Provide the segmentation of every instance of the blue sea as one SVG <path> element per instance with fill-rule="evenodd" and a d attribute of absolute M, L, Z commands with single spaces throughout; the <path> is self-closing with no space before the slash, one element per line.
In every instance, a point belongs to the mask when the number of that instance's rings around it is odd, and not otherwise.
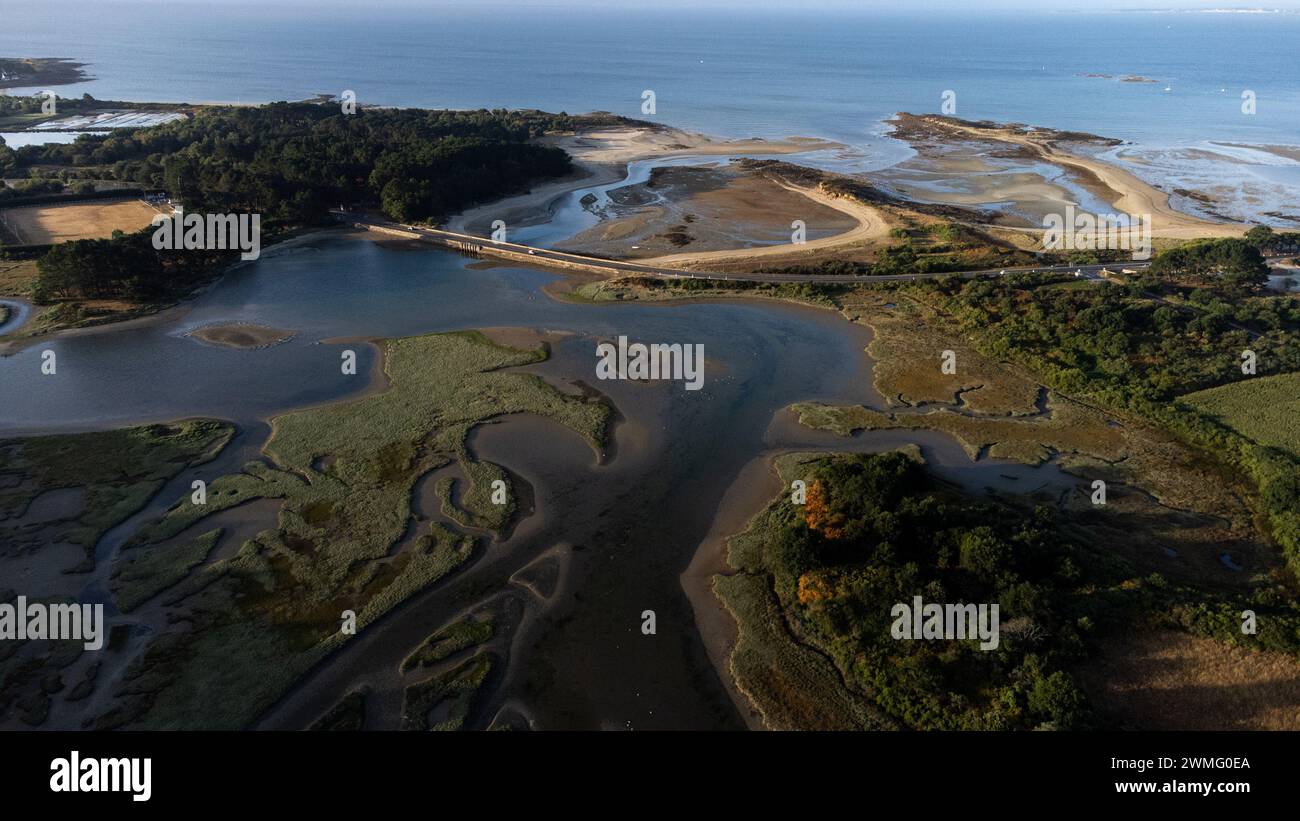
<path fill-rule="evenodd" d="M 1300 202 L 1300 163 L 1280 155 L 1218 144 L 1300 145 L 1300 14 L 984 12 L 628 10 L 585 8 L 383 9 L 381 3 L 315 10 L 274 4 L 148 2 L 144 0 L 0 0 L 0 55 L 69 57 L 86 63 L 95 80 L 56 89 L 62 95 L 92 94 L 100 99 L 242 102 L 301 99 L 351 88 L 362 103 L 431 107 L 528 107 L 571 112 L 602 110 L 642 118 L 642 91 L 655 91 L 657 112 L 645 119 L 730 137 L 807 135 L 835 139 L 853 149 L 835 160 L 863 172 L 893 165 L 911 155 L 904 144 L 888 138 L 882 122 L 897 111 L 938 112 L 944 91 L 955 91 L 958 116 L 1087 131 L 1132 142 L 1123 151 L 1136 171 L 1168 186 L 1235 187 L 1244 203 L 1264 211 Z M 1242 91 L 1255 93 L 1255 114 L 1242 113 Z M 1156 82 L 1119 82 L 1123 76 L 1143 76 Z"/>

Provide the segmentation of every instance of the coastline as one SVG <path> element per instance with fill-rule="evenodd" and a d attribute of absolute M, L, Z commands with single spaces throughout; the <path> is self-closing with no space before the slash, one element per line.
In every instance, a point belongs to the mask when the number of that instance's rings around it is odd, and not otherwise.
<path fill-rule="evenodd" d="M 6 77 L 0 81 L 0 91 L 60 85 L 68 85 L 91 81 L 96 79 L 82 70 L 89 64 L 66 58 L 2 57 L 0 61 L 6 68 L 11 70 L 21 66 L 32 73 Z"/>
<path fill-rule="evenodd" d="M 82 58 L 36 58 L 72 79 L 30 79 L 0 135 L 12 267 L 0 260 L 0 571 L 9 595 L 96 607 L 104 653 L 31 641 L 0 657 L 0 730 L 470 730 L 903 731 L 921 796 L 959 740 L 1060 741 L 1074 753 L 1030 762 L 1046 785 L 1102 764 L 1084 748 L 1117 732 L 1300 729 L 1300 455 L 1300 294 L 1300 187 L 1300 78 L 1286 47 L 1300 20 L 1241 14 L 1268 9 L 902 9 L 615 9 L 490 8 L 220 9 L 60 9 L 14 0 L 10 55 L 87 42 Z M 245 262 L 210 236 L 149 259 L 147 229 L 116 210 L 100 219 L 71 192 L 138 184 L 137 207 L 161 196 L 181 210 L 261 212 L 262 254 Z M 1106 221 L 1110 211 L 1146 227 L 1144 256 L 1076 230 L 1059 245 L 1046 240 L 1049 215 Z M 925 635 L 921 595 L 948 613 L 992 609 L 992 654 L 975 653 L 976 628 Z M 666 352 L 653 377 L 601 367 L 608 339 Z M 189 121 L 89 132 L 104 109 L 182 111 Z M 1260 792 L 1269 769 L 1235 757 L 1215 792 Z M 1155 777 L 1144 758 L 1111 758 L 1114 779 Z M 57 244 L 136 231 L 106 252 Z M 34 237 L 19 229 L 79 220 L 87 227 Z M 208 102 L 134 103 L 156 92 Z M 918 629 L 890 633 L 895 604 Z M 992 780 L 964 767 L 971 796 Z"/>
<path fill-rule="evenodd" d="M 557 199 L 575 190 L 617 182 L 625 177 L 628 163 L 640 160 L 684 156 L 723 156 L 736 153 L 784 155 L 836 148 L 841 144 L 810 137 L 792 137 L 778 142 L 759 139 L 725 140 L 665 126 L 627 126 L 603 127 L 570 135 L 547 137 L 540 141 L 569 151 L 575 167 L 574 173 L 521 194 L 473 207 L 447 220 L 449 230 L 486 233 L 493 219 L 504 219 L 513 226 L 529 226 L 547 221 L 551 217 L 550 205 Z M 0 334 L 0 357 L 11 354 L 42 340 L 57 339 L 66 334 L 92 333 L 111 328 L 130 328 L 183 316 L 189 305 L 230 273 L 257 260 L 238 260 L 213 273 L 211 280 L 172 302 L 137 306 L 122 314 L 99 317 L 85 324 L 53 327 L 31 332 L 30 326 L 43 310 L 32 304 L 21 325 L 30 331 L 17 337 L 18 325 Z M 860 220 L 859 228 L 844 235 L 813 240 L 799 249 L 838 246 L 864 236 L 864 213 L 871 209 L 834 201 L 816 192 L 798 191 Z M 356 228 L 312 227 L 267 245 L 262 257 L 312 240 L 323 234 Z M 719 258 L 747 258 L 750 251 L 763 256 L 791 253 L 787 245 L 767 248 L 742 249 L 736 253 L 716 252 Z M 868 234 L 887 233 L 888 227 L 873 221 Z"/>
<path fill-rule="evenodd" d="M 466 233 L 486 234 L 493 220 L 500 219 L 515 227 L 537 225 L 550 217 L 550 207 L 556 199 L 575 190 L 617 182 L 626 176 L 628 164 L 642 160 L 686 156 L 723 156 L 736 153 L 781 155 L 836 148 L 842 144 L 810 137 L 792 137 L 778 142 L 758 139 L 724 140 L 666 126 L 629 126 L 599 128 L 569 135 L 544 137 L 540 143 L 566 150 L 577 170 L 573 175 L 547 184 L 526 193 L 471 208 L 448 220 L 446 229 Z"/>
<path fill-rule="evenodd" d="M 535 225 L 550 220 L 556 200 L 576 190 L 604 185 L 626 178 L 628 162 L 686 156 L 722 156 L 738 154 L 787 155 L 837 148 L 842 144 L 813 137 L 790 137 L 783 140 L 744 139 L 726 140 L 666 126 L 627 124 L 543 137 L 540 142 L 564 149 L 572 158 L 575 172 L 524 193 L 471 208 L 447 220 L 449 230 L 485 234 L 494 220 L 502 219 L 514 227 Z M 1081 139 L 1112 142 L 1097 136 L 1056 132 L 1046 129 L 1027 131 L 1008 124 L 975 124 L 939 116 L 898 114 L 893 121 L 901 141 L 914 142 L 927 134 L 943 140 L 968 139 L 1001 142 L 1032 153 L 1039 159 L 1083 176 L 1088 189 L 1111 194 L 1116 208 L 1152 215 L 1154 236 L 1173 240 L 1244 234 L 1249 226 L 1212 222 L 1180 212 L 1170 204 L 1170 196 L 1116 165 L 1065 151 L 1056 144 L 1058 140 Z M 857 227 L 835 235 L 811 239 L 797 246 L 785 243 L 729 249 L 675 252 L 637 260 L 673 268 L 705 263 L 721 266 L 799 261 L 840 248 L 862 253 L 888 243 L 891 224 L 881 209 L 848 197 L 833 196 L 817 189 L 781 182 L 782 187 L 857 220 Z M 40 339 L 57 338 L 60 334 L 114 327 L 129 327 L 169 316 L 246 262 L 237 261 L 213 275 L 212 280 L 173 303 L 137 307 L 120 315 L 98 317 L 76 326 L 31 330 L 40 312 L 33 308 L 23 322 L 26 332 L 16 337 L 17 326 L 0 335 L 0 355 L 7 355 Z M 267 254 L 337 229 L 314 227 L 267 246 Z M 1019 233 L 1030 229 L 990 224 L 984 228 Z M 943 167 L 943 159 L 931 159 L 937 169 Z M 1041 193 L 1039 185 L 1022 190 Z"/>
<path fill-rule="evenodd" d="M 1032 157 L 1083 176 L 1086 187 L 1097 187 L 1112 194 L 1108 198 L 1115 208 L 1128 213 L 1150 215 L 1154 235 L 1161 238 L 1186 240 L 1225 236 L 1239 236 L 1249 229 L 1249 225 L 1215 222 L 1183 213 L 1172 206 L 1169 194 L 1144 181 L 1128 170 L 1108 162 L 1068 151 L 1060 146 L 1060 142 L 1074 140 L 1092 141 L 1107 144 L 1115 142 L 1102 137 L 1056 132 L 1049 129 L 1026 130 L 1011 124 L 977 124 L 937 115 L 915 115 L 900 113 L 891 121 L 909 144 L 923 136 L 930 136 L 941 140 L 968 139 L 1001 143 L 1027 151 Z"/>

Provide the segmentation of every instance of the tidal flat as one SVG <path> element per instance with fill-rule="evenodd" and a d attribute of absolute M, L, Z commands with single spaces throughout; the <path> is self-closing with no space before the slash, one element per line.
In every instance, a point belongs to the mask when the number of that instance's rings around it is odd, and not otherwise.
<path fill-rule="evenodd" d="M 51 668 L 80 698 L 45 692 L 15 722 L 53 726 L 302 728 L 322 722 L 380 728 L 736 728 L 753 710 L 709 638 L 726 615 L 681 576 L 710 540 L 727 493 L 757 459 L 807 450 L 877 451 L 912 446 L 942 475 L 971 489 L 1070 508 L 1084 505 L 1079 488 L 1096 475 L 1116 482 L 1115 541 L 1170 575 L 1218 574 L 1228 586 L 1245 584 L 1270 566 L 1267 552 L 1252 553 L 1248 510 L 1235 508 L 1226 521 L 1172 509 L 1196 460 L 1132 422 L 1071 406 L 1020 371 L 976 350 L 934 307 L 889 290 L 781 286 L 749 289 L 651 289 L 617 282 L 580 285 L 565 302 L 548 297 L 570 282 L 538 270 L 497 266 L 353 233 L 331 232 L 233 272 L 184 310 L 141 327 L 47 340 L 76 383 L 29 378 L 39 350 L 21 351 L 2 363 L 27 389 L 5 397 L 14 425 L 79 430 L 186 416 L 225 417 L 238 433 L 208 467 L 190 464 L 98 543 L 103 569 L 65 579 L 70 594 L 116 601 L 117 654 L 100 666 L 78 658 Z M 672 383 L 595 381 L 595 345 L 622 334 L 638 341 L 703 344 L 710 365 L 699 393 Z M 195 344 L 185 336 L 204 326 L 246 323 L 298 331 L 281 345 L 250 351 Z M 1227 535 L 1242 542 L 1233 552 L 1247 572 L 1228 575 L 1206 549 Z M 942 349 L 956 351 L 962 376 L 947 379 L 936 366 Z M 825 431 L 800 425 L 793 407 L 825 414 Z M 191 504 L 193 479 L 207 482 L 206 510 Z M 640 613 L 656 611 L 659 635 L 640 633 Z M 512 489 L 505 507 L 484 491 L 497 481 Z M 1194 531 L 1173 559 L 1157 547 Z M 356 353 L 357 374 L 340 374 L 339 357 Z M 348 610 L 358 618 L 356 636 L 338 632 Z M 48 496 L 37 512 L 77 501 Z M 490 621 L 491 633 L 464 628 Z"/>
<path fill-rule="evenodd" d="M 399 252 L 357 233 L 326 235 L 232 272 L 190 306 L 148 323 L 44 340 L 76 382 L 51 378 L 4 397 L 9 425 L 18 430 L 92 430 L 126 422 L 218 413 L 236 425 L 236 437 L 210 466 L 186 469 L 137 513 L 98 542 L 103 571 L 65 578 L 69 591 L 106 602 L 122 591 L 129 613 L 115 613 L 120 647 L 78 691 L 92 694 L 70 703 L 55 693 L 40 726 L 169 726 L 187 721 L 227 727 L 245 720 L 247 704 L 217 716 L 210 705 L 185 710 L 197 691 L 183 681 L 157 678 L 194 642 L 218 654 L 249 641 L 243 657 L 277 658 L 309 653 L 344 608 L 335 602 L 301 611 L 280 608 L 275 584 L 330 557 L 329 548 L 312 530 L 347 526 L 338 510 L 297 495 L 340 489 L 330 478 L 347 460 L 326 455 L 313 465 L 306 444 L 331 431 L 285 407 L 318 411 L 379 398 L 395 374 L 378 365 L 381 347 L 364 340 L 480 326 L 496 339 L 539 349 L 516 368 L 555 390 L 554 402 L 587 404 L 604 393 L 621 411 L 610 440 L 600 446 L 528 407 L 504 404 L 497 390 L 456 402 L 497 414 L 465 438 L 468 467 L 498 465 L 518 493 L 519 511 L 506 539 L 481 536 L 469 562 L 371 624 L 276 698 L 280 683 L 259 680 L 247 696 L 274 702 L 249 724 L 308 727 L 360 684 L 373 684 L 365 709 L 374 727 L 396 726 L 406 682 L 399 663 L 441 623 L 482 606 L 502 610 L 489 691 L 473 709 L 468 726 L 526 719 L 538 726 L 738 726 L 733 707 L 692 635 L 689 605 L 677 583 L 731 470 L 760 439 L 774 411 L 804 397 L 859 399 L 866 336 L 849 332 L 829 311 L 742 302 L 605 308 L 555 301 L 542 291 L 558 279 L 541 271 L 484 266 L 438 251 Z M 594 389 L 595 342 L 629 332 L 641 340 L 695 340 L 706 348 L 706 386 L 696 393 L 657 384 L 606 382 Z M 428 529 L 401 530 L 398 540 L 427 535 L 441 556 L 455 558 L 464 528 L 443 511 L 445 499 L 466 515 L 475 511 L 468 473 L 455 458 L 457 485 L 440 499 L 433 484 L 417 507 Z M 292 340 L 252 352 L 196 344 L 184 334 L 215 322 L 251 322 L 300 332 Z M 627 643 L 620 612 L 640 613 L 649 603 L 680 639 L 641 648 Z M 240 633 L 219 614 L 236 597 L 286 629 Z M 275 537 L 269 571 L 241 548 L 284 526 L 290 538 Z M 208 482 L 209 517 L 194 517 L 183 505 L 195 479 Z M 20 383 L 41 350 L 26 348 L 0 362 Z M 255 668 L 209 667 L 213 687 L 254 678 Z M 631 683 L 652 674 L 664 680 L 653 703 L 637 703 Z M 825 355 L 855 364 L 849 369 L 812 373 L 796 363 Z M 357 376 L 339 375 L 340 352 L 357 353 Z M 370 460 L 399 470 L 404 450 L 390 449 Z M 162 687 L 173 693 L 144 711 L 142 693 Z M 152 545 L 178 550 L 164 562 L 142 560 Z M 63 680 L 82 682 L 90 663 L 60 669 Z M 431 380 L 443 373 L 439 360 L 421 359 L 417 367 Z M 364 412 L 349 421 L 370 428 L 392 420 Z M 362 434 L 352 448 L 381 447 L 383 436 Z M 381 484 L 356 500 L 398 496 Z M 210 621 L 172 618 L 193 610 L 209 610 Z M 217 529 L 224 531 L 206 557 L 197 558 Z M 293 676 L 276 660 L 274 680 Z M 155 592 L 187 568 L 185 580 Z M 384 532 L 398 532 L 394 511 Z"/>

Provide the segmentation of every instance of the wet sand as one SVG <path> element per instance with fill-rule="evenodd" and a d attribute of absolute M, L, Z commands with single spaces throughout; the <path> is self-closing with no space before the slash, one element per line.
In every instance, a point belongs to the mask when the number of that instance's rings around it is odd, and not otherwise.
<path fill-rule="evenodd" d="M 691 603 L 697 628 L 710 660 L 719 674 L 732 700 L 750 730 L 764 729 L 761 713 L 740 690 L 729 669 L 730 656 L 738 639 L 738 624 L 714 593 L 712 586 L 714 576 L 735 573 L 727 562 L 727 543 L 730 538 L 744 531 L 752 518 L 762 511 L 781 489 L 778 476 L 773 468 L 773 454 L 762 454 L 746 464 L 726 492 L 713 517 L 713 525 L 680 578 L 682 587 Z"/>
<path fill-rule="evenodd" d="M 733 166 L 716 164 L 653 168 L 649 180 L 610 191 L 611 205 L 604 209 L 602 222 L 557 246 L 594 254 L 621 258 L 640 259 L 672 254 L 688 247 L 693 254 L 702 251 L 727 251 L 792 243 L 792 220 L 802 220 L 810 240 L 846 233 L 858 225 L 857 219 L 761 176 L 745 173 Z"/>
<path fill-rule="evenodd" d="M 522 315 L 537 317 L 513 327 L 472 320 L 501 342 L 551 344 L 555 356 L 526 370 L 567 391 L 592 378 L 593 342 L 613 332 L 692 334 L 711 329 L 709 358 L 727 368 L 710 368 L 706 389 L 695 395 L 662 383 L 602 382 L 595 386 L 627 415 L 615 428 L 616 456 L 602 461 L 585 441 L 545 421 L 515 416 L 475 429 L 466 444 L 473 458 L 499 463 L 531 485 L 535 500 L 509 537 L 481 545 L 465 567 L 396 608 L 308 674 L 258 724 L 265 727 L 305 727 L 358 686 L 371 687 L 376 700 L 366 710 L 380 726 L 397 726 L 403 689 L 415 680 L 397 671 L 399 661 L 435 629 L 464 613 L 490 607 L 502 613 L 502 634 L 489 646 L 497 665 L 470 722 L 480 728 L 499 720 L 550 728 L 738 728 L 748 724 L 747 707 L 737 705 L 696 625 L 711 635 L 725 629 L 721 616 L 706 614 L 684 590 L 682 577 L 704 540 L 721 536 L 720 524 L 744 521 L 721 510 L 724 495 L 753 460 L 776 447 L 862 447 L 858 440 L 843 440 L 817 432 L 772 430 L 789 415 L 780 410 L 793 400 L 872 402 L 867 330 L 817 308 L 761 305 L 745 298 L 714 302 L 707 313 L 695 304 L 573 308 L 548 301 L 545 315 L 528 313 L 533 296 L 521 299 L 507 288 L 491 292 L 497 323 Z M 269 429 L 264 423 L 247 427 L 217 461 L 179 476 L 142 513 L 113 531 L 98 545 L 96 574 L 87 582 L 86 600 L 102 600 L 109 558 L 132 533 L 177 498 L 191 480 L 230 473 L 259 454 Z M 104 707 L 125 665 L 151 638 L 146 629 L 106 668 L 91 709 Z M 482 298 L 493 279 L 491 271 L 461 277 L 475 289 L 458 296 L 452 277 L 438 284 L 445 300 L 466 300 L 455 316 Z M 424 280 L 427 262 L 375 248 L 376 271 L 412 259 L 412 275 Z M 871 435 L 871 448 L 887 448 L 923 436 L 888 432 Z M 641 636 L 638 615 L 646 608 L 658 612 L 659 635 Z M 69 705 L 50 717 L 52 727 L 79 721 L 82 708 Z M 383 362 L 372 360 L 370 391 L 386 385 Z M 152 629 L 157 612 L 140 612 L 122 622 Z M 255 304 L 269 297 L 237 290 L 229 305 Z M 436 518 L 430 499 L 415 499 L 416 516 Z M 553 324 L 584 330 L 581 337 L 547 331 Z M 844 364 L 832 371 L 807 367 L 828 358 Z M 271 323 L 299 327 L 313 312 Z M 743 489 L 744 505 L 763 501 L 757 490 Z M 356 253 L 372 254 L 370 244 L 348 244 Z M 287 304 L 300 305 L 296 292 L 280 297 Z M 358 281 L 355 267 L 347 267 L 346 282 Z M 318 265 L 303 266 L 318 283 Z"/>
<path fill-rule="evenodd" d="M 771 315 L 802 314 L 800 326 L 833 326 L 833 334 L 807 337 L 780 323 L 767 332 L 764 317 L 752 317 L 725 373 L 710 372 L 709 384 L 722 387 L 693 399 L 660 385 L 608 384 L 608 394 L 629 415 L 616 431 L 618 457 L 600 465 L 586 443 L 544 422 L 515 417 L 477 428 L 466 445 L 475 457 L 500 463 L 535 487 L 534 514 L 523 519 L 508 539 L 481 548 L 469 565 L 393 611 L 309 674 L 262 722 L 263 726 L 304 727 L 358 683 L 379 688 L 384 716 L 395 716 L 404 679 L 394 672 L 398 660 L 437 626 L 461 613 L 492 605 L 512 610 L 524 596 L 516 624 L 491 651 L 501 657 L 490 692 L 474 723 L 481 727 L 500 714 L 520 715 L 542 727 L 735 727 L 752 719 L 729 685 L 713 636 L 727 637 L 725 616 L 704 607 L 700 584 L 720 568 L 717 545 L 764 503 L 770 479 L 763 476 L 772 448 L 883 449 L 927 438 L 922 433 L 882 432 L 847 440 L 790 428 L 783 403 L 796 400 L 870 401 L 870 361 L 862 351 L 870 337 L 866 330 L 818 310 L 780 307 Z M 575 375 L 591 376 L 590 349 L 570 335 L 486 324 L 490 337 L 504 342 L 553 344 L 559 356 L 531 370 L 553 382 L 575 385 Z M 847 365 L 824 385 L 825 396 L 788 395 L 812 362 L 826 361 L 828 340 L 837 348 L 846 333 L 860 356 L 836 356 Z M 658 610 L 662 633 L 654 641 L 641 641 L 635 616 L 646 605 Z M 374 367 L 370 391 L 386 385 L 382 361 Z M 968 462 L 955 442 L 937 436 L 935 440 Z M 656 311 L 685 313 L 683 306 L 664 306 Z M 696 624 L 707 641 L 695 639 Z"/>
<path fill-rule="evenodd" d="M 485 235 L 491 230 L 491 223 L 499 218 L 512 227 L 534 225 L 549 220 L 551 204 L 559 197 L 576 189 L 616 182 L 625 176 L 627 163 L 645 159 L 677 156 L 753 154 L 791 154 L 841 147 L 838 143 L 807 137 L 792 137 L 778 141 L 756 139 L 744 140 L 722 140 L 673 128 L 628 127 L 595 129 L 572 135 L 544 137 L 540 142 L 564 149 L 573 159 L 575 173 L 566 178 L 543 185 L 527 193 L 470 209 L 447 221 L 448 230 Z"/>
<path fill-rule="evenodd" d="M 797 245 L 785 243 L 779 245 L 710 251 L 676 253 L 654 257 L 646 260 L 657 265 L 680 267 L 702 264 L 722 264 L 760 260 L 772 265 L 778 260 L 793 262 L 829 249 L 840 249 L 883 242 L 889 238 L 890 224 L 879 209 L 847 197 L 832 196 L 819 189 L 782 184 L 785 190 L 799 194 L 822 206 L 843 213 L 856 222 L 856 227 L 842 233 L 811 239 Z"/>
<path fill-rule="evenodd" d="M 1104 190 L 1112 207 L 1127 213 L 1151 216 L 1153 236 L 1174 239 L 1195 239 L 1243 234 L 1250 226 L 1231 223 L 1219 223 L 1182 213 L 1170 204 L 1170 195 L 1145 182 L 1127 170 L 1101 160 L 1071 152 L 1061 146 L 1080 135 L 1061 135 L 1048 131 L 1038 132 L 1010 126 L 978 127 L 947 117 L 899 115 L 903 134 L 910 140 L 918 141 L 924 137 L 947 141 L 993 142 L 1026 152 L 1025 157 L 1045 162 L 1081 175 L 1083 184 L 1093 191 Z M 999 201 L 998 182 L 989 180 L 984 191 L 975 188 L 974 197 L 985 197 L 986 202 Z M 1023 184 L 1012 192 L 1031 200 L 1032 187 L 1027 189 Z"/>
<path fill-rule="evenodd" d="M 509 601 L 522 607 L 515 626 L 490 647 L 498 663 L 492 683 L 476 707 L 473 727 L 514 720 L 541 728 L 737 728 L 745 725 L 695 630 L 695 610 L 679 582 L 700 538 L 710 530 L 721 494 L 752 453 L 732 445 L 760 437 L 774 408 L 763 409 L 769 375 L 762 372 L 762 394 L 741 390 L 735 379 L 754 381 L 753 362 L 739 368 L 727 361 L 727 371 L 713 370 L 708 385 L 724 386 L 717 397 L 691 395 L 663 384 L 604 382 L 597 385 L 626 415 L 615 428 L 616 455 L 600 462 L 587 443 L 541 419 L 515 414 L 476 428 L 465 444 L 474 458 L 503 465 L 535 489 L 535 502 L 508 539 L 487 544 L 466 567 L 402 605 L 318 667 L 258 723 L 265 728 L 305 727 L 360 683 L 375 694 L 374 728 L 390 727 L 410 678 L 395 673 L 395 666 L 416 642 L 459 614 Z M 567 337 L 556 342 L 553 359 L 526 368 L 562 391 L 576 390 L 590 375 L 591 348 L 597 337 Z M 817 327 L 847 331 L 860 353 L 869 333 L 821 310 L 781 306 L 771 311 L 800 314 Z M 637 616 L 648 606 L 658 614 L 659 635 L 641 636 Z M 491 328 L 494 339 L 520 341 L 537 338 L 537 331 Z M 841 376 L 857 386 L 867 385 L 864 356 Z M 686 308 L 663 306 L 666 316 Z M 429 515 L 427 499 L 415 506 Z"/>
<path fill-rule="evenodd" d="M 1066 179 L 1047 179 L 1037 161 L 1023 157 L 1008 157 L 991 142 L 969 140 L 956 142 L 940 141 L 913 142 L 917 156 L 882 172 L 878 176 L 906 198 L 921 201 L 936 201 L 969 208 L 992 208 L 992 222 L 1003 227 L 1041 229 L 1045 214 L 1061 213 L 1066 206 L 1078 202 L 1079 192 L 1090 194 L 1103 203 L 1110 191 L 1084 175 L 1069 174 Z"/>
<path fill-rule="evenodd" d="M 1232 147 L 1265 152 L 1282 158 L 1300 162 L 1300 145 L 1252 144 L 1224 142 L 1214 144 Z"/>
<path fill-rule="evenodd" d="M 293 331 L 277 329 L 251 323 L 234 322 L 206 325 L 190 332 L 189 336 L 205 343 L 244 350 L 256 350 L 272 346 L 286 341 L 296 335 Z"/>

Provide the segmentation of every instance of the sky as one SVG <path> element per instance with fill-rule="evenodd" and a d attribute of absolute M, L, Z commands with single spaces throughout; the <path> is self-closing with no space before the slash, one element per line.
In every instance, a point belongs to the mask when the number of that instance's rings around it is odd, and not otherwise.
<path fill-rule="evenodd" d="M 252 5 L 267 7 L 423 8 L 540 7 L 611 9 L 620 8 L 668 8 L 806 11 L 816 9 L 897 11 L 901 5 L 897 0 L 100 0 L 106 2 L 155 3 L 159 5 L 206 5 L 215 6 Z M 911 0 L 903 6 L 909 10 L 940 9 L 959 9 L 976 12 L 983 9 L 1058 11 L 1149 10 L 1267 9 L 1300 10 L 1300 0 L 1267 0 L 1263 2 L 1233 2 L 1229 0 L 1087 0 L 1086 4 L 1075 0 Z M 0 6 L 18 9 L 27 3 L 56 4 L 64 0 L 4 0 Z"/>

